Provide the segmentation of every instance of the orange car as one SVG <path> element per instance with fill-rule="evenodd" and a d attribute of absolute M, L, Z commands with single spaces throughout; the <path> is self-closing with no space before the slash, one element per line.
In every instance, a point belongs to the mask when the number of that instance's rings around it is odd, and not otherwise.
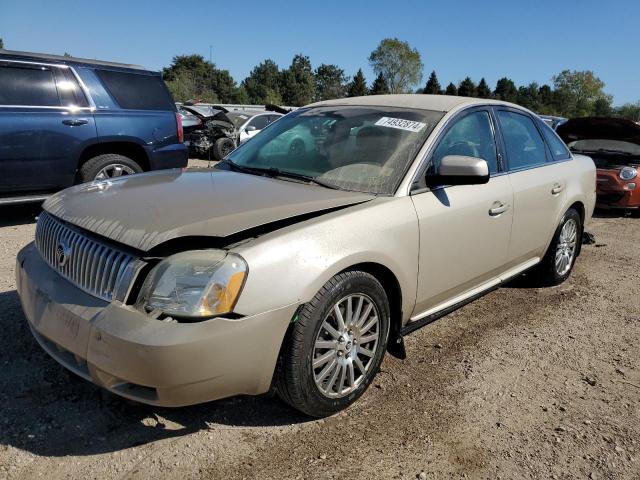
<path fill-rule="evenodd" d="M 588 155 L 593 159 L 597 169 L 597 206 L 607 208 L 640 209 L 640 179 L 638 175 L 640 168 L 640 125 L 630 120 L 619 118 L 595 117 L 583 117 L 569 120 L 557 127 L 557 132 L 573 152 Z"/>

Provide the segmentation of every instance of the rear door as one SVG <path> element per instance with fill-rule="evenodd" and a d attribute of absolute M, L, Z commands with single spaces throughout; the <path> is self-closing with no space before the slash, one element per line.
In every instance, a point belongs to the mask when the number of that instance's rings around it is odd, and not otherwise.
<path fill-rule="evenodd" d="M 471 185 L 443 186 L 412 194 L 419 222 L 420 240 L 418 290 L 413 320 L 417 320 L 444 307 L 459 296 L 471 295 L 474 289 L 485 287 L 497 278 L 504 270 L 506 262 L 513 215 L 511 185 L 499 162 L 494 123 L 488 106 L 465 111 L 451 121 L 450 125 L 440 138 L 431 156 L 427 174 L 437 171 L 442 158 L 447 155 L 464 155 L 482 158 L 488 162 L 491 177 L 487 184 Z"/>
<path fill-rule="evenodd" d="M 509 176 L 514 195 L 514 209 L 513 224 L 508 256 L 510 264 L 517 265 L 543 256 L 565 203 L 566 171 L 562 162 L 555 161 L 544 140 L 541 127 L 533 117 L 521 110 L 499 107 L 495 111 L 505 150 Z"/>
<path fill-rule="evenodd" d="M 82 149 L 96 138 L 95 124 L 89 103 L 77 79 L 69 67 L 30 62 L 0 60 L 0 192 L 27 193 L 31 191 L 44 191 L 57 189 L 73 184 L 78 158 Z"/>

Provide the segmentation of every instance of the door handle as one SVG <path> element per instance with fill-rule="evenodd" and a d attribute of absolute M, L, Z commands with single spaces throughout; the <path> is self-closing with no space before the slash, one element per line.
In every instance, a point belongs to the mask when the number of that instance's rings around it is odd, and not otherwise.
<path fill-rule="evenodd" d="M 88 124 L 89 120 L 87 119 L 66 119 L 62 121 L 63 124 L 71 126 L 78 126 Z"/>
<path fill-rule="evenodd" d="M 508 204 L 505 204 L 499 201 L 495 201 L 489 211 L 490 212 L 488 212 L 490 216 L 497 216 L 507 211 L 510 207 Z"/>
<path fill-rule="evenodd" d="M 552 189 L 551 191 L 552 195 L 556 195 L 562 192 L 563 188 L 564 187 L 560 184 L 555 184 Z"/>

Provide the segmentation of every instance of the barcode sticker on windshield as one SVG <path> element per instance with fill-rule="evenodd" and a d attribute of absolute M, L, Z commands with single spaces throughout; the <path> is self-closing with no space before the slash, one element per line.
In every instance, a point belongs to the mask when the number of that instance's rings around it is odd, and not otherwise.
<path fill-rule="evenodd" d="M 425 123 L 403 119 L 390 117 L 381 117 L 374 125 L 404 130 L 414 132 L 418 132 L 422 130 L 427 124 Z"/>

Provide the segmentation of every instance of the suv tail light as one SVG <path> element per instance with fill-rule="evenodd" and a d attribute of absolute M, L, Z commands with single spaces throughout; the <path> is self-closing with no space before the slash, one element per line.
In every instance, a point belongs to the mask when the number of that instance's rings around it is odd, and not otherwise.
<path fill-rule="evenodd" d="M 183 130 L 182 119 L 180 114 L 176 112 L 175 114 L 177 126 L 177 131 L 178 143 L 182 143 L 184 139 L 184 134 Z"/>

